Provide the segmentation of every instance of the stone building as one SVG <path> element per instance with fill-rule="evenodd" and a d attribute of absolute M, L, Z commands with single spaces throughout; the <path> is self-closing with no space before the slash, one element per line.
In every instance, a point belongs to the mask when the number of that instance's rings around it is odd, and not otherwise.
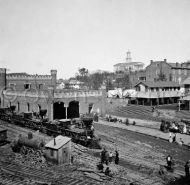
<path fill-rule="evenodd" d="M 6 74 L 6 81 L 7 87 L 10 87 L 16 90 L 34 89 L 41 90 L 46 89 L 51 86 L 52 87 L 56 87 L 57 74 L 57 70 L 51 70 L 51 74 L 49 75 L 41 75 L 35 74 L 37 75 L 32 75 L 25 73 L 12 73 Z"/>
<path fill-rule="evenodd" d="M 49 120 L 57 119 L 74 118 L 79 117 L 80 114 L 88 113 L 92 110 L 101 114 L 105 114 L 105 101 L 106 93 L 104 89 L 100 90 L 76 90 L 62 89 L 60 90 L 55 88 L 56 84 L 56 78 L 57 70 L 52 70 L 50 76 L 44 75 L 14 75 L 13 79 L 12 74 L 8 77 L 6 77 L 6 70 L 1 68 L 0 73 L 0 79 L 1 97 L 0 102 L 2 107 L 6 107 L 15 106 L 18 113 L 25 112 L 39 112 L 40 109 L 46 109 Z M 10 83 L 14 83 L 14 87 L 9 87 Z M 43 82 L 42 89 L 40 86 Z"/>

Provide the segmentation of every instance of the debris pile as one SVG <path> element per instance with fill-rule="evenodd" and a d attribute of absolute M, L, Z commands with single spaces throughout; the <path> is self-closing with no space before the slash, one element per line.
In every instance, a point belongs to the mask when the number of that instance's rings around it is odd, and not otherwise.
<path fill-rule="evenodd" d="M 44 168 L 46 168 L 48 166 L 48 162 L 47 164 L 46 160 L 43 155 L 43 150 L 36 150 L 29 147 L 23 146 L 22 146 L 20 150 L 20 153 L 15 153 L 15 162 L 17 162 L 17 163 L 25 165 L 39 169 Z"/>

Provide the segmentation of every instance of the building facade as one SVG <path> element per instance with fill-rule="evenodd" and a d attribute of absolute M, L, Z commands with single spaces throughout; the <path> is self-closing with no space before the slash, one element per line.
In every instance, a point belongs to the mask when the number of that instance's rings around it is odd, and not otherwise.
<path fill-rule="evenodd" d="M 162 60 L 164 61 L 155 61 L 151 60 L 149 65 L 146 68 L 146 81 L 154 81 L 154 82 L 158 81 L 162 81 L 175 82 L 181 84 L 190 74 L 190 62 L 181 63 L 168 63 L 166 59 Z"/>
<path fill-rule="evenodd" d="M 52 75 L 55 79 L 49 76 L 39 75 L 41 80 L 35 81 L 34 82 L 33 75 L 30 79 L 28 76 L 25 78 L 20 80 L 20 76 L 14 77 L 15 88 L 7 86 L 5 85 L 14 82 L 6 79 L 10 79 L 5 76 L 5 70 L 0 70 L 2 72 L 0 81 L 1 95 L 0 104 L 1 102 L 1 107 L 6 107 L 15 106 L 16 113 L 27 112 L 39 112 L 40 109 L 46 109 L 49 120 L 57 119 L 74 118 L 79 117 L 79 115 L 91 112 L 92 110 L 100 114 L 105 114 L 105 102 L 106 92 L 104 89 L 100 90 L 80 90 L 56 89 L 55 86 L 56 82 L 55 69 Z M 36 82 L 39 84 L 42 82 L 44 82 L 43 88 L 37 88 L 40 86 L 35 86 Z M 42 80 L 47 79 L 47 84 Z M 28 84 L 27 89 L 25 85 L 26 83 Z"/>
<path fill-rule="evenodd" d="M 130 51 L 128 51 L 127 54 L 126 62 L 124 63 L 118 63 L 114 65 L 114 72 L 117 73 L 122 73 L 120 72 L 126 73 L 127 71 L 127 73 L 131 72 L 138 71 L 142 70 L 144 66 L 144 63 L 140 62 L 133 62 L 132 60 Z"/>
<path fill-rule="evenodd" d="M 8 88 L 12 88 L 16 90 L 21 90 L 32 89 L 43 90 L 48 88 L 49 87 L 56 87 L 57 74 L 57 70 L 51 70 L 51 74 L 49 75 L 41 75 L 35 74 L 37 75 L 32 75 L 25 73 L 12 73 L 6 74 L 6 84 Z"/>
<path fill-rule="evenodd" d="M 156 82 L 148 81 L 150 82 L 145 81 L 147 82 L 140 82 L 135 85 L 136 92 L 131 98 L 135 99 L 133 103 L 137 104 L 146 105 L 159 105 L 173 103 L 177 103 L 177 102 L 180 98 L 182 96 L 183 92 L 180 91 L 180 86 L 178 83 L 172 82 Z"/>

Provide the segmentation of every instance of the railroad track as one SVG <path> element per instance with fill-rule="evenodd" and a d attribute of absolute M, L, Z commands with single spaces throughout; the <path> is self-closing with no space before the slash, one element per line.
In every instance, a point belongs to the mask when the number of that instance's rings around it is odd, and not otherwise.
<path fill-rule="evenodd" d="M 121 165 L 114 166 L 120 171 L 127 171 L 127 172 L 124 176 L 126 177 L 119 177 L 115 176 L 116 180 L 122 179 L 126 182 L 136 182 L 142 185 L 162 185 L 161 179 L 157 177 L 152 178 L 152 175 L 150 178 L 150 174 L 144 173 L 142 176 L 142 172 L 139 171 L 138 166 L 139 168 L 139 164 L 136 163 L 132 163 L 138 168 L 134 170 L 127 169 Z M 100 158 L 99 157 L 95 157 L 89 154 L 83 153 L 82 153 L 79 158 L 80 159 L 81 159 L 85 162 L 90 164 L 91 168 L 95 168 L 95 167 L 100 160 Z M 114 182 L 110 181 L 110 184 Z"/>
<path fill-rule="evenodd" d="M 30 180 L 47 183 L 51 182 L 57 185 L 96 185 L 100 182 L 89 178 L 85 176 L 82 177 L 82 180 L 80 179 L 75 178 L 72 174 L 66 173 L 56 172 L 45 170 L 40 170 L 23 165 L 12 162 L 14 161 L 14 154 L 9 147 L 9 151 L 6 147 L 0 147 L 0 182 L 4 185 L 26 185 L 29 179 Z M 26 134 L 27 133 L 29 129 L 21 128 L 17 126 L 8 124 L 5 122 L 0 122 L 0 127 L 8 129 L 8 132 L 11 138 L 11 139 L 15 139 L 15 136 L 19 134 L 18 133 L 22 134 Z"/>
<path fill-rule="evenodd" d="M 1 168 L 1 173 L 0 171 L 1 176 L 0 180 L 6 184 L 8 184 L 8 185 L 14 182 L 14 184 L 23 184 L 27 181 L 24 179 L 29 179 L 34 181 L 46 183 L 53 183 L 57 185 L 79 185 L 77 184 L 84 185 L 88 185 L 99 184 L 97 181 L 93 180 L 89 181 L 89 178 L 82 179 L 84 180 L 77 179 L 68 174 L 64 175 L 65 174 L 55 173 L 51 172 L 53 171 L 41 170 L 35 169 L 30 167 L 10 162 L 11 161 L 5 161 L 5 160 L 1 158 L 0 162 Z"/>

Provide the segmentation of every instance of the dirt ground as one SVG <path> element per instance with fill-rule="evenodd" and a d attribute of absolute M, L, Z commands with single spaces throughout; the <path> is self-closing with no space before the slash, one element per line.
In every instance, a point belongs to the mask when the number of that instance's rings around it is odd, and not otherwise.
<path fill-rule="evenodd" d="M 170 143 L 167 141 L 163 140 L 153 137 L 138 133 L 136 133 L 126 130 L 118 128 L 109 127 L 101 124 L 96 124 L 95 129 L 97 133 L 101 138 L 102 142 L 102 145 L 106 147 L 110 152 L 110 150 L 114 151 L 116 148 L 120 154 L 120 165 L 127 169 L 133 170 L 135 174 L 138 170 L 140 176 L 147 177 L 147 182 L 155 179 L 155 182 L 152 182 L 152 184 L 157 183 L 158 179 L 160 179 L 160 184 L 166 184 L 168 179 L 167 178 L 177 177 L 179 175 L 184 175 L 184 165 L 187 160 L 190 160 L 190 150 L 186 147 L 182 147 L 174 143 Z M 167 176 L 161 176 L 157 173 L 161 167 L 166 165 L 166 155 L 170 155 L 173 157 L 175 165 L 174 166 L 174 172 L 170 173 L 166 172 Z M 141 177 L 137 180 L 141 181 Z"/>
<path fill-rule="evenodd" d="M 72 185 L 89 185 L 102 184 L 129 185 L 132 183 L 138 185 L 163 185 L 168 183 L 181 175 L 184 175 L 184 165 L 185 161 L 190 159 L 190 150 L 184 147 L 180 147 L 173 143 L 171 144 L 165 141 L 148 136 L 117 128 L 107 126 L 96 123 L 95 126 L 95 132 L 101 139 L 101 144 L 109 151 L 115 152 L 116 148 L 119 152 L 119 165 L 115 165 L 114 163 L 108 164 L 114 177 L 108 177 L 103 174 L 97 173 L 96 166 L 100 160 L 100 154 L 101 150 L 97 150 L 89 149 L 80 145 L 72 144 L 72 154 L 74 157 L 74 163 L 60 166 L 49 166 L 43 169 L 36 169 L 38 168 L 28 166 L 27 163 L 21 164 L 17 161 L 15 161 L 15 155 L 10 148 L 10 144 L 0 147 L 1 156 L 0 157 L 0 182 L 7 185 L 16 184 L 22 185 L 27 184 L 48 184 L 55 185 L 59 184 Z M 4 122 L 0 122 L 0 128 L 8 128 L 8 137 L 10 141 L 16 138 L 20 134 L 26 134 L 30 129 L 22 128 Z M 165 169 L 166 161 L 165 159 L 168 154 L 172 155 L 175 162 L 174 172 L 169 172 Z M 47 142 L 52 138 L 43 134 L 37 133 L 39 136 Z M 163 167 L 164 174 L 160 176 L 159 171 Z M 19 155 L 19 159 L 23 157 Z M 104 167 L 108 167 L 105 164 Z"/>

